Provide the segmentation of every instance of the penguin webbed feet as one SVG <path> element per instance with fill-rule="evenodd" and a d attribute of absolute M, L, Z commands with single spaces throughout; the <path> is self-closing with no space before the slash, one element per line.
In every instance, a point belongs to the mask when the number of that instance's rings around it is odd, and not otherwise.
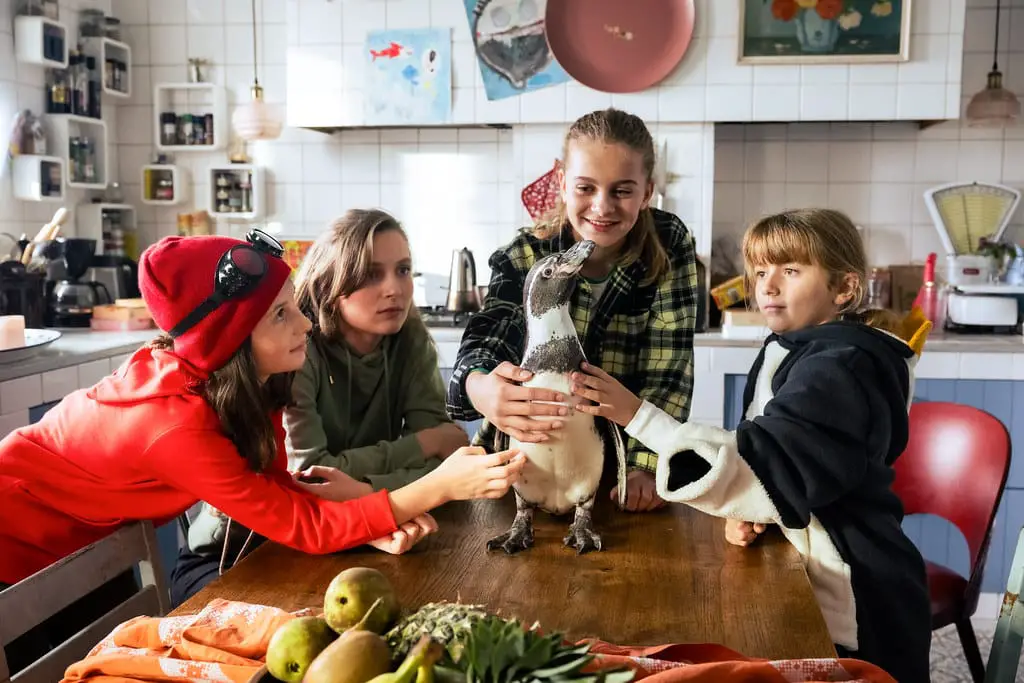
<path fill-rule="evenodd" d="M 569 528 L 569 533 L 563 540 L 565 545 L 576 550 L 578 555 L 594 550 L 598 551 L 602 550 L 602 541 L 600 535 L 593 530 L 591 509 L 580 506 L 576 506 L 574 519 Z"/>
<path fill-rule="evenodd" d="M 487 541 L 487 549 L 491 551 L 501 549 L 510 555 L 514 554 L 532 547 L 534 543 L 534 534 L 532 524 L 532 514 L 527 514 L 518 510 L 516 516 L 508 531 Z"/>

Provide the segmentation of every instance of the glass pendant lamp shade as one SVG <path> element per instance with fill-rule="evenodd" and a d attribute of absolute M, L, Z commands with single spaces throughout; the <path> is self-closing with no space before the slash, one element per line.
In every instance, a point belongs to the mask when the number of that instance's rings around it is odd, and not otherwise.
<path fill-rule="evenodd" d="M 1001 2 L 997 0 L 996 7 L 993 64 L 987 78 L 986 87 L 973 96 L 966 109 L 966 116 L 970 127 L 1001 127 L 1013 124 L 1021 115 L 1021 105 L 1014 93 L 1002 87 L 1002 75 L 998 67 L 998 46 Z"/>
<path fill-rule="evenodd" d="M 261 86 L 255 84 L 251 89 L 252 98 L 250 102 L 236 108 L 232 117 L 232 123 L 237 135 L 246 141 L 269 140 L 278 138 L 282 132 L 283 124 L 272 107 L 263 101 L 263 91 Z"/>

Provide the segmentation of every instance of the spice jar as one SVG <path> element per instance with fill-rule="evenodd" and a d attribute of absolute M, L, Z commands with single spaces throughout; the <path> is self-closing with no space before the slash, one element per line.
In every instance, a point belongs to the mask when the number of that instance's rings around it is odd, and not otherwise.
<path fill-rule="evenodd" d="M 103 11 L 95 9 L 84 9 L 80 11 L 79 24 L 79 33 L 81 37 L 101 37 L 105 36 L 105 16 Z"/>
<path fill-rule="evenodd" d="M 177 117 L 174 112 L 163 112 L 160 117 L 160 136 L 161 144 L 165 146 L 175 146 L 178 142 Z"/>
<path fill-rule="evenodd" d="M 108 15 L 105 19 L 105 33 L 108 38 L 120 41 L 121 39 L 121 24 L 120 19 Z"/>

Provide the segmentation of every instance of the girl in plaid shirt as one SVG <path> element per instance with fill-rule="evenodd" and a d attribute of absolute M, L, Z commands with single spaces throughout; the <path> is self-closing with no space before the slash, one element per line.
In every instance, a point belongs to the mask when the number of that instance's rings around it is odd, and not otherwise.
<path fill-rule="evenodd" d="M 568 415 L 570 398 L 553 391 L 519 386 L 531 375 L 518 366 L 525 346 L 526 328 L 522 302 L 525 276 L 538 259 L 567 249 L 580 238 L 594 241 L 598 245 L 582 270 L 582 278 L 573 296 L 572 317 L 587 357 L 636 393 L 679 420 L 688 418 L 692 384 L 692 348 L 698 296 L 694 240 L 678 216 L 651 207 L 655 154 L 652 136 L 640 117 L 609 108 L 582 116 L 569 129 L 564 140 L 560 201 L 548 217 L 490 256 L 492 274 L 483 311 L 469 319 L 446 396 L 450 416 L 458 420 L 485 419 L 474 443 L 492 447 L 496 428 L 523 442 L 542 442 L 563 423 L 536 417 Z M 627 508 L 636 511 L 652 510 L 663 503 L 655 491 L 656 453 L 631 437 L 627 443 Z"/>

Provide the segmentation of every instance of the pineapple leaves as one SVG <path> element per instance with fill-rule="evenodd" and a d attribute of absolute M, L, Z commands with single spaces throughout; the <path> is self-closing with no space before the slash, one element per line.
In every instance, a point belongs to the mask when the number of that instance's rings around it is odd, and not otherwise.
<path fill-rule="evenodd" d="M 595 659 L 588 644 L 577 645 L 566 642 L 560 633 L 542 634 L 536 624 L 527 630 L 519 620 L 505 619 L 486 612 L 481 606 L 456 603 L 429 603 L 403 619 L 386 635 L 395 657 L 402 657 L 424 633 L 447 647 L 447 655 L 434 666 L 436 683 L 630 683 L 636 674 L 630 669 L 583 671 Z"/>

